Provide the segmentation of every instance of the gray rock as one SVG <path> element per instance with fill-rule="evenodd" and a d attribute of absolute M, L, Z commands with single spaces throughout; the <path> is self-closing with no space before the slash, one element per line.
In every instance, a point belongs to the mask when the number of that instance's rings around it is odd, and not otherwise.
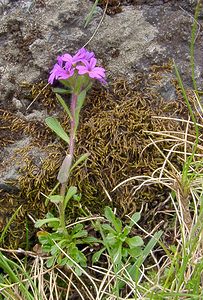
<path fill-rule="evenodd" d="M 1 164 L 0 171 L 1 176 L 0 177 L 0 183 L 2 187 L 8 185 L 8 190 L 10 185 L 9 182 L 13 181 L 17 182 L 19 175 L 18 170 L 19 172 L 20 167 L 23 167 L 23 161 L 21 157 L 20 159 L 20 156 L 16 154 L 16 150 L 19 150 L 29 145 L 29 144 L 31 140 L 27 136 L 27 138 L 21 140 L 5 148 L 2 157 L 3 155 L 3 160 Z M 16 188 L 18 188 L 17 185 Z"/>
<path fill-rule="evenodd" d="M 88 26 L 84 28 L 85 17 L 91 9 L 92 3 L 87 0 L 82 1 L 76 0 L 63 0 L 59 2 L 52 0 L 46 2 L 40 1 L 28 1 L 18 0 L 8 4 L 9 8 L 1 18 L 0 33 L 0 74 L 1 78 L 0 87 L 0 101 L 6 101 L 20 93 L 20 85 L 22 81 L 33 82 L 48 78 L 48 73 L 55 61 L 57 55 L 64 52 L 73 53 L 90 39 L 102 16 L 102 10 L 97 8 L 96 13 Z M 106 15 L 97 33 L 87 47 L 94 50 L 101 59 L 100 63 L 105 64 L 108 76 L 113 77 L 122 75 L 130 79 L 134 76 L 136 71 L 147 70 L 150 64 L 159 64 L 168 59 L 174 58 L 189 85 L 191 84 L 189 70 L 189 48 L 191 25 L 193 20 L 191 8 L 193 5 L 187 1 L 173 1 L 156 3 L 152 1 L 143 1 L 144 5 L 123 7 L 122 13 L 112 16 Z M 198 84 L 202 83 L 202 65 L 200 57 L 197 61 L 197 76 Z M 196 42 L 197 52 L 202 53 L 202 38 L 201 28 Z M 199 25 L 203 22 L 199 20 Z"/>
<path fill-rule="evenodd" d="M 24 139 L 17 141 L 13 144 L 12 145 L 5 148 L 3 154 L 3 160 L 1 164 L 0 171 L 0 189 L 2 189 L 8 192 L 12 192 L 19 189 L 19 187 L 17 183 L 20 175 L 19 170 L 25 166 L 26 166 L 23 155 L 18 151 L 26 147 L 30 148 L 27 153 L 27 154 L 32 160 L 36 167 L 40 168 L 41 165 L 44 158 L 47 157 L 48 153 L 35 146 L 32 146 L 31 141 L 32 143 L 32 139 L 28 137 L 25 137 Z M 15 181 L 16 185 L 12 186 L 11 187 L 10 183 Z"/>
<path fill-rule="evenodd" d="M 176 90 L 173 84 L 172 83 L 172 76 L 169 76 L 171 75 L 167 73 L 162 75 L 162 78 L 156 86 L 152 87 L 157 92 L 161 95 L 161 97 L 167 101 L 175 101 L 176 98 L 177 100 L 177 95 Z"/>
<path fill-rule="evenodd" d="M 0 97 L 1 101 L 7 101 L 11 94 L 19 93 L 20 89 L 19 87 L 22 81 L 33 82 L 48 78 L 44 74 L 44 72 L 48 73 L 56 58 L 56 55 L 62 52 L 72 52 L 83 46 L 91 35 L 92 35 L 101 14 L 101 10 L 98 10 L 97 13 L 87 29 L 84 28 L 84 18 L 91 9 L 91 3 L 87 0 L 82 2 L 78 0 L 65 0 L 58 2 L 51 0 L 44 6 L 38 7 L 34 1 L 29 10 L 25 9 L 25 1 L 19 0 L 15 5 L 15 2 L 1 19 L 0 32 L 0 65 L 2 67 L 0 71 L 1 82 Z"/>
<path fill-rule="evenodd" d="M 33 110 L 32 113 L 29 114 L 25 116 L 25 119 L 28 121 L 37 121 L 35 120 L 39 121 L 44 122 L 44 121 L 47 116 L 47 115 L 46 111 L 43 111 Z"/>
<path fill-rule="evenodd" d="M 142 10 L 139 10 L 134 7 L 124 7 L 122 13 L 115 15 L 114 17 L 106 16 L 104 21 L 100 28 L 98 33 L 90 44 L 92 49 L 96 49 L 100 56 L 104 58 L 108 71 L 111 76 L 127 76 L 130 80 L 135 74 L 132 69 L 132 66 L 141 59 L 145 53 L 161 52 L 164 51 L 164 47 L 160 47 L 156 40 L 156 37 L 158 33 L 157 28 L 145 20 Z M 117 50 L 118 55 L 115 57 L 111 52 Z"/>

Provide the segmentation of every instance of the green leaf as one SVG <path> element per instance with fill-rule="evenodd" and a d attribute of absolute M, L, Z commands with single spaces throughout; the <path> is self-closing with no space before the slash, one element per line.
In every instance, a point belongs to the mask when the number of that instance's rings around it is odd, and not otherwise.
<path fill-rule="evenodd" d="M 53 92 L 55 92 L 57 94 L 71 94 L 71 91 L 66 89 L 60 88 L 53 88 Z"/>
<path fill-rule="evenodd" d="M 127 258 L 129 254 L 128 252 L 129 248 L 122 247 L 122 256 L 123 258 Z"/>
<path fill-rule="evenodd" d="M 129 226 L 132 228 L 133 226 L 134 225 L 140 220 L 141 216 L 140 212 L 135 212 L 130 219 L 131 219 Z"/>
<path fill-rule="evenodd" d="M 61 202 L 63 202 L 64 197 L 60 195 L 53 195 L 49 196 L 49 198 L 52 203 L 56 203 L 57 204 Z"/>
<path fill-rule="evenodd" d="M 78 232 L 71 237 L 76 239 L 78 238 L 85 237 L 88 235 L 88 232 L 85 230 L 81 230 L 83 231 Z"/>
<path fill-rule="evenodd" d="M 57 253 L 61 253 L 60 252 L 59 248 L 55 245 L 54 244 L 51 248 L 51 251 L 50 252 L 52 256 L 56 255 Z"/>
<path fill-rule="evenodd" d="M 137 248 L 129 249 L 128 247 L 127 251 L 129 255 L 133 258 L 136 258 L 142 254 L 142 250 L 141 247 L 135 247 Z"/>
<path fill-rule="evenodd" d="M 85 88 L 83 89 L 84 85 L 85 87 L 85 80 L 86 82 L 85 77 L 87 76 L 78 76 L 76 81 L 75 79 L 74 89 L 74 92 L 73 93 L 78 96 L 80 96 L 78 95 L 82 92 L 81 91 L 86 90 Z"/>
<path fill-rule="evenodd" d="M 49 258 L 46 263 L 47 268 L 48 268 L 52 267 L 55 263 L 56 258 L 53 256 Z"/>
<path fill-rule="evenodd" d="M 111 208 L 107 206 L 108 207 L 105 207 L 104 213 L 106 218 L 110 221 L 108 222 L 111 222 L 117 232 L 121 232 L 122 230 L 122 223 L 120 219 L 116 218 Z"/>
<path fill-rule="evenodd" d="M 53 130 L 56 134 L 68 144 L 69 144 L 69 138 L 67 134 L 64 130 L 61 125 L 56 118 L 52 117 L 47 117 L 45 120 L 46 123 L 49 128 Z"/>
<path fill-rule="evenodd" d="M 126 235 L 122 233 L 123 234 L 119 233 L 119 235 L 117 232 L 117 237 L 122 243 L 125 242 L 126 239 Z"/>
<path fill-rule="evenodd" d="M 35 222 L 35 228 L 39 228 L 46 224 L 47 223 L 51 222 L 58 221 L 60 222 L 59 218 L 49 218 L 47 219 L 40 219 Z"/>
<path fill-rule="evenodd" d="M 120 243 L 113 249 L 112 254 L 113 262 L 117 265 L 121 264 L 122 256 L 122 245 Z"/>
<path fill-rule="evenodd" d="M 141 237 L 137 236 L 134 237 L 130 238 L 127 238 L 125 241 L 129 246 L 131 248 L 139 247 L 143 245 L 144 243 Z"/>
<path fill-rule="evenodd" d="M 80 202 L 81 200 L 81 196 L 82 198 L 81 192 L 80 194 L 76 194 L 73 196 L 73 200 L 77 202 Z"/>
<path fill-rule="evenodd" d="M 78 166 L 76 165 L 78 165 L 84 161 L 89 157 L 90 153 L 86 153 L 82 155 L 81 155 L 78 160 L 74 163 L 70 171 L 71 171 L 75 168 Z"/>
<path fill-rule="evenodd" d="M 71 186 L 71 188 L 70 186 L 66 194 L 64 204 L 64 209 L 65 209 L 69 201 L 77 192 L 77 188 L 75 186 Z"/>
<path fill-rule="evenodd" d="M 127 225 L 126 225 L 123 230 L 123 234 L 126 238 L 127 237 L 131 230 L 131 226 Z"/>
<path fill-rule="evenodd" d="M 79 223 L 75 225 L 72 230 L 72 234 L 74 234 L 82 230 L 83 230 L 84 226 L 83 224 Z"/>
<path fill-rule="evenodd" d="M 109 233 L 109 235 L 108 233 L 104 241 L 104 242 L 109 244 L 111 246 L 115 244 L 116 242 L 116 238 L 114 234 L 113 233 Z"/>
<path fill-rule="evenodd" d="M 42 248 L 43 252 L 44 252 L 49 254 L 51 250 L 51 246 L 49 245 L 43 245 Z"/>
<path fill-rule="evenodd" d="M 160 238 L 163 232 L 161 231 L 159 231 L 154 234 L 154 235 L 150 240 L 142 251 L 141 255 L 139 257 L 133 265 L 129 268 L 128 272 L 131 277 L 135 282 L 135 283 L 138 282 L 140 276 L 140 272 L 139 270 L 141 266 L 147 257 L 150 253 L 151 250 L 153 249 L 157 242 Z"/>
<path fill-rule="evenodd" d="M 107 206 L 106 205 L 104 212 L 105 217 L 110 221 L 108 222 L 111 222 L 113 224 L 115 220 L 115 216 L 111 208 Z"/>
<path fill-rule="evenodd" d="M 56 96 L 61 105 L 64 109 L 68 116 L 69 116 L 70 120 L 72 120 L 72 116 L 70 111 L 67 105 L 62 97 L 58 94 L 56 94 Z"/>
<path fill-rule="evenodd" d="M 62 258 L 60 262 L 60 266 L 64 266 L 68 264 L 70 268 L 71 261 L 70 263 L 70 261 L 67 257 L 63 257 L 65 258 Z M 73 266 L 73 262 L 72 264 L 71 268 Z"/>
<path fill-rule="evenodd" d="M 59 229 L 59 225 L 60 223 L 61 222 L 57 221 L 52 222 L 54 221 L 48 223 L 48 225 L 49 227 L 56 231 L 57 230 Z"/>
<path fill-rule="evenodd" d="M 144 261 L 150 253 L 151 251 L 157 243 L 163 233 L 163 231 L 159 231 L 154 234 L 154 235 L 147 244 L 143 250 L 143 259 L 142 264 Z"/>
<path fill-rule="evenodd" d="M 93 264 L 99 261 L 101 254 L 104 252 L 105 248 L 105 247 L 101 249 L 93 254 L 92 258 L 92 262 Z"/>
<path fill-rule="evenodd" d="M 61 83 L 66 87 L 70 89 L 70 87 L 71 85 L 69 80 L 64 80 L 60 79 L 59 82 Z M 71 91 L 70 92 L 71 94 Z"/>
<path fill-rule="evenodd" d="M 76 275 L 80 277 L 81 276 L 83 272 L 82 271 L 79 267 L 77 267 L 76 265 L 75 270 Z"/>
<path fill-rule="evenodd" d="M 83 241 L 83 242 L 87 244 L 102 243 L 102 241 L 92 236 L 88 236 L 84 238 Z"/>
<path fill-rule="evenodd" d="M 116 234 L 116 231 L 108 224 L 102 224 L 101 226 L 103 230 L 108 232 L 111 233 L 109 232 Z"/>

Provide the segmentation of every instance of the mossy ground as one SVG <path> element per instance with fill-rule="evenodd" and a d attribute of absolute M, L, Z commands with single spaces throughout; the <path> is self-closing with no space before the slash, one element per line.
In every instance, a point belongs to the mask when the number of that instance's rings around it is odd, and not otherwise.
<path fill-rule="evenodd" d="M 177 98 L 167 103 L 152 86 L 158 85 L 163 73 L 171 73 L 170 65 L 152 67 L 150 74 L 137 74 L 133 83 L 129 84 L 123 79 L 117 80 L 107 87 L 95 86 L 88 96 L 82 112 L 77 139 L 75 155 L 77 157 L 85 152 L 89 152 L 90 156 L 86 163 L 74 171 L 69 183 L 77 186 L 82 195 L 81 204 L 94 214 L 101 214 L 104 206 L 110 202 L 105 190 L 109 193 L 112 201 L 111 205 L 117 208 L 117 212 L 121 216 L 132 213 L 148 202 L 148 225 L 154 222 L 153 210 L 155 206 L 163 202 L 168 194 L 167 189 L 159 185 L 144 187 L 134 194 L 133 186 L 139 182 L 131 182 L 111 193 L 116 184 L 132 176 L 141 175 L 151 175 L 152 172 L 163 164 L 164 158 L 153 145 L 143 150 L 151 141 L 150 136 L 146 131 L 160 131 L 165 130 L 184 131 L 183 124 L 174 121 L 157 119 L 153 116 L 166 116 L 188 118 L 187 108 L 177 87 Z M 1 110 L 1 135 L 7 136 L 5 132 L 9 133 L 10 139 L 2 139 L 2 148 L 23 136 L 30 136 L 32 140 L 29 146 L 17 151 L 13 159 L 22 160 L 26 163 L 19 169 L 20 176 L 18 182 L 20 189 L 19 195 L 2 192 L 0 202 L 2 219 L 2 228 L 20 204 L 22 206 L 19 215 L 13 222 L 7 235 L 4 246 L 9 247 L 17 247 L 25 243 L 26 226 L 28 226 L 30 237 L 35 237 L 35 230 L 29 216 L 35 219 L 43 217 L 49 208 L 45 206 L 45 198 L 42 194 L 48 194 L 56 183 L 57 173 L 65 154 L 65 145 L 56 139 L 42 121 L 28 121 L 12 112 Z M 50 87 L 46 87 L 33 105 L 41 109 L 46 109 L 51 115 L 54 111 L 58 111 L 58 116 L 67 130 L 69 126 L 63 112 L 58 105 Z M 44 86 L 43 82 L 34 85 L 29 93 L 30 100 L 34 99 Z M 77 206 L 71 204 L 67 218 L 71 220 L 81 214 Z M 32 154 L 35 149 L 39 149 L 46 154 L 36 162 L 36 158 Z M 181 167 L 180 157 L 174 154 L 172 158 L 173 162 L 177 167 Z M 170 149 L 172 143 L 164 141 L 161 149 Z"/>

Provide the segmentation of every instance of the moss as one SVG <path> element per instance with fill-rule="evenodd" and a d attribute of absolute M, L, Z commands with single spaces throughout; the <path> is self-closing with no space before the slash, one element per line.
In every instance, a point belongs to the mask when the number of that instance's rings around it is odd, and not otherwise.
<path fill-rule="evenodd" d="M 70 184 L 76 185 L 82 194 L 82 206 L 87 208 L 93 213 L 100 213 L 104 205 L 109 204 L 109 200 L 105 192 L 107 190 L 112 200 L 111 205 L 117 207 L 120 216 L 140 208 L 143 203 L 158 203 L 166 198 L 167 190 L 159 185 L 142 188 L 134 195 L 134 187 L 138 182 L 131 182 L 111 193 L 115 185 L 132 176 L 141 175 L 149 175 L 163 163 L 163 158 L 155 147 L 149 146 L 143 153 L 143 149 L 151 142 L 150 135 L 147 131 L 159 131 L 166 130 L 183 131 L 183 125 L 169 120 L 156 119 L 152 116 L 181 116 L 187 119 L 187 108 L 178 90 L 178 100 L 171 102 L 165 102 L 151 87 L 154 82 L 158 84 L 163 71 L 170 72 L 169 64 L 161 67 L 155 66 L 151 74 L 138 74 L 133 83 L 129 85 L 125 80 L 118 79 L 107 88 L 95 86 L 89 95 L 82 112 L 76 147 L 76 157 L 85 152 L 91 152 L 88 160 L 82 167 L 78 167 L 74 172 L 70 180 Z M 22 203 L 22 208 L 18 217 L 13 223 L 6 240 L 5 245 L 16 247 L 25 240 L 25 220 L 28 215 L 35 219 L 43 216 L 48 208 L 44 206 L 45 200 L 43 194 L 48 194 L 56 183 L 57 174 L 65 153 L 64 144 L 55 141 L 55 136 L 40 122 L 27 121 L 7 111 L 1 111 L 2 115 L 0 129 L 6 126 L 10 129 L 11 142 L 23 135 L 29 135 L 33 141 L 26 147 L 16 152 L 16 159 L 20 158 L 27 163 L 20 170 L 19 184 L 21 191 L 18 195 L 3 194 L 0 200 L 10 204 L 5 207 L 5 214 L 11 216 L 18 206 Z M 38 107 L 46 107 L 51 113 L 55 109 L 59 111 L 59 117 L 62 121 L 64 127 L 68 130 L 68 122 L 63 113 L 58 107 L 50 88 L 44 89 L 45 83 L 39 83 L 30 88 L 30 100 L 34 99 L 42 90 L 34 105 Z M 80 214 L 78 207 L 71 204 L 67 218 L 74 218 Z M 32 154 L 35 149 L 40 149 L 40 153 L 46 154 L 36 163 L 37 156 Z M 181 167 L 181 160 L 178 155 L 173 155 L 173 163 Z M 172 144 L 168 142 L 162 142 L 162 149 L 170 149 Z M 29 227 L 31 237 L 35 232 L 31 221 Z M 6 221 L 6 216 L 2 218 L 2 224 Z M 5 142 L 2 147 L 9 143 Z"/>

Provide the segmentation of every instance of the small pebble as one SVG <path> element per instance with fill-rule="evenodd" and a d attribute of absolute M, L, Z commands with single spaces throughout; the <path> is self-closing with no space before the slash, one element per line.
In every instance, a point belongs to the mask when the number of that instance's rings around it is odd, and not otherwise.
<path fill-rule="evenodd" d="M 16 109 L 20 110 L 23 106 L 21 102 L 21 101 L 14 97 L 12 100 L 13 105 L 17 108 Z"/>

